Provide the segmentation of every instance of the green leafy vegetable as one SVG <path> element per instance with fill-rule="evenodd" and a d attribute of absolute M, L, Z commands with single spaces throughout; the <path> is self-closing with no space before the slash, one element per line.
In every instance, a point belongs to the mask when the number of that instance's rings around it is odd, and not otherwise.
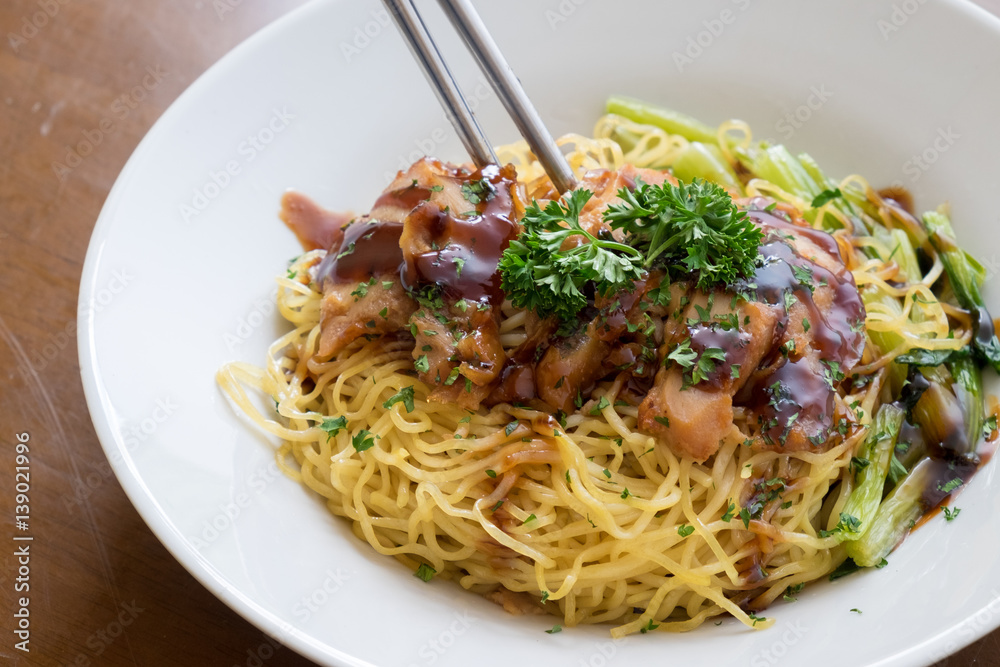
<path fill-rule="evenodd" d="M 396 403 L 402 403 L 409 414 L 414 408 L 414 389 L 412 385 L 401 389 L 395 394 L 382 404 L 384 409 L 389 409 Z"/>
<path fill-rule="evenodd" d="M 928 350 L 920 348 L 915 348 L 904 354 L 898 356 L 895 361 L 902 364 L 929 367 L 934 367 L 961 359 L 969 358 L 971 352 L 969 347 L 956 350 Z"/>
<path fill-rule="evenodd" d="M 579 314 L 588 304 L 585 288 L 591 281 L 599 294 L 604 295 L 623 290 L 628 291 L 641 276 L 641 256 L 638 250 L 610 239 L 596 238 L 579 225 L 579 214 L 593 194 L 588 190 L 575 190 L 564 198 L 565 204 L 551 200 L 543 211 L 535 201 L 528 207 L 522 220 L 524 232 L 511 243 L 499 261 L 502 288 L 515 306 L 533 310 L 543 317 L 555 315 L 564 323 L 575 322 Z M 574 235 L 583 237 L 586 242 L 564 251 L 561 247 L 567 238 Z"/>
<path fill-rule="evenodd" d="M 434 577 L 437 572 L 434 568 L 426 564 L 420 564 L 414 575 L 415 577 L 419 578 L 425 582 L 429 582 Z"/>
<path fill-rule="evenodd" d="M 347 425 L 347 420 L 346 416 L 341 416 L 333 419 L 329 418 L 325 418 L 318 428 L 328 433 L 328 441 L 341 430 L 345 429 Z"/>
<path fill-rule="evenodd" d="M 658 266 L 683 273 L 698 272 L 697 287 L 704 289 L 730 284 L 752 273 L 757 262 L 758 250 L 763 234 L 744 212 L 739 210 L 726 190 L 716 184 L 695 178 L 691 183 L 674 185 L 668 182 L 657 186 L 641 183 L 633 190 L 623 188 L 617 193 L 624 203 L 610 205 L 603 216 L 613 229 L 626 231 L 626 243 L 642 252 L 644 269 Z"/>
<path fill-rule="evenodd" d="M 374 436 L 368 431 L 362 428 L 359 432 L 352 437 L 352 444 L 357 452 L 361 452 L 371 448 L 374 444 L 375 440 Z"/>
<path fill-rule="evenodd" d="M 825 190 L 814 197 L 811 203 L 811 208 L 817 208 L 823 206 L 834 199 L 841 198 L 843 195 L 839 188 Z"/>

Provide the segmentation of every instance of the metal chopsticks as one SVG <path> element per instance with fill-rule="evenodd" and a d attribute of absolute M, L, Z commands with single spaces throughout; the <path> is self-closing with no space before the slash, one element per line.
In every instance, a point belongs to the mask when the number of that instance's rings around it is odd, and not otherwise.
<path fill-rule="evenodd" d="M 476 59 L 508 113 L 558 191 L 562 193 L 575 188 L 576 182 L 571 168 L 525 93 L 523 88 L 469 0 L 438 0 L 444 12 Z M 386 6 L 431 84 L 463 143 L 477 167 L 497 163 L 496 156 L 417 10 L 413 0 L 382 0 Z"/>

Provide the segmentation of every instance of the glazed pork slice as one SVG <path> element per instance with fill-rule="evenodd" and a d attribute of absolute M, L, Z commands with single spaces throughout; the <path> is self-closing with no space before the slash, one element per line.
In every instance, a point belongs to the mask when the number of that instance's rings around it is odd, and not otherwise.
<path fill-rule="evenodd" d="M 734 423 L 733 397 L 746 383 L 750 370 L 759 366 L 772 348 L 780 318 L 779 309 L 765 304 L 744 301 L 734 304 L 730 294 L 721 291 L 709 294 L 694 291 L 686 310 L 680 311 L 683 323 L 660 351 L 665 364 L 657 373 L 655 385 L 640 405 L 638 416 L 640 429 L 668 445 L 676 455 L 702 462 L 715 453 L 722 443 L 745 438 Z"/>
<path fill-rule="evenodd" d="M 724 443 L 750 438 L 753 448 L 787 451 L 826 449 L 832 441 L 836 396 L 840 383 L 862 356 L 864 337 L 860 326 L 865 314 L 853 278 L 844 266 L 832 237 L 755 208 L 748 214 L 766 233 L 760 250 L 763 260 L 753 278 L 729 292 L 692 293 L 682 320 L 660 350 L 664 365 L 639 411 L 639 428 L 653 435 L 678 456 L 704 462 Z M 733 406 L 744 406 L 748 419 L 742 431 L 735 422 Z"/>
<path fill-rule="evenodd" d="M 361 336 L 375 338 L 409 328 L 421 305 L 438 304 L 445 309 L 470 306 L 490 314 L 501 298 L 496 263 L 516 229 L 516 220 L 524 206 L 515 194 L 513 167 L 472 170 L 425 157 L 399 173 L 368 212 L 328 236 L 334 239 L 316 274 L 323 292 L 319 357 L 331 358 Z M 501 348 L 487 341 L 495 327 L 484 325 L 475 338 L 483 343 L 473 351 L 469 342 L 451 345 L 445 355 L 460 364 L 467 352 L 465 372 L 485 383 L 483 373 L 473 373 L 474 356 Z M 283 213 L 287 219 L 302 220 L 304 207 L 299 204 Z M 425 295 L 425 304 L 417 303 Z"/>

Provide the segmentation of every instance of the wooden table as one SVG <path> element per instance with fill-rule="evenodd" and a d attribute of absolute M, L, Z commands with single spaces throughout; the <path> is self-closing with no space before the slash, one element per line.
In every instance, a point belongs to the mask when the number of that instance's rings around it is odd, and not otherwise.
<path fill-rule="evenodd" d="M 109 471 L 84 401 L 76 349 L 77 286 L 91 231 L 107 194 L 126 160 L 155 120 L 196 77 L 247 36 L 305 0 L 4 0 L 0 5 L 0 262 L 0 435 L 5 457 L 1 501 L 4 534 L 0 663 L 23 665 L 312 665 L 286 647 L 274 649 L 265 636 L 210 594 L 176 562 L 144 524 Z M 15 650 L 13 582 L 19 567 L 10 540 L 15 533 L 12 481 L 16 433 L 29 433 L 31 477 L 30 654 Z M 952 665 L 1000 665 L 999 630 L 946 661 Z M 90 132 L 97 146 L 62 180 L 52 163 L 63 163 L 83 132 Z M 141 97 L 129 94 L 152 71 L 157 71 Z M 983 6 L 1000 14 L 1000 0 L 979 0 Z M 116 107 L 120 111 L 111 127 L 101 124 Z"/>

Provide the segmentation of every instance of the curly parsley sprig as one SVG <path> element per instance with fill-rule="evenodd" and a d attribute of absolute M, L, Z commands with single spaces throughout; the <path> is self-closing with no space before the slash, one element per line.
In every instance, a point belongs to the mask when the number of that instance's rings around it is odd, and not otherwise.
<path fill-rule="evenodd" d="M 558 201 L 550 201 L 543 211 L 535 201 L 528 207 L 522 220 L 524 232 L 511 243 L 499 261 L 502 288 L 516 306 L 534 310 L 541 316 L 556 315 L 563 322 L 574 320 L 588 304 L 585 288 L 588 283 L 593 283 L 595 291 L 603 296 L 622 289 L 630 289 L 642 275 L 641 254 L 638 250 L 609 238 L 596 237 L 581 227 L 579 221 L 580 212 L 592 196 L 591 191 L 580 189 L 565 196 L 565 205 Z M 565 240 L 572 235 L 583 236 L 586 242 L 566 250 L 561 249 Z"/>
<path fill-rule="evenodd" d="M 624 203 L 608 206 L 603 219 L 626 233 L 625 243 L 592 235 L 579 225 L 579 215 L 593 193 L 583 189 L 568 193 L 563 202 L 550 201 L 543 211 L 535 201 L 528 207 L 522 220 L 523 232 L 504 253 L 499 262 L 502 287 L 515 306 L 535 310 L 541 317 L 556 315 L 564 324 L 574 322 L 588 304 L 587 285 L 602 296 L 631 289 L 644 272 L 653 267 L 697 275 L 697 287 L 705 289 L 728 284 L 753 273 L 763 232 L 736 207 L 726 190 L 716 184 L 696 179 L 689 184 L 651 186 L 641 182 L 634 190 L 622 189 L 618 194 Z M 585 243 L 562 251 L 564 239 L 573 235 L 584 236 Z"/>
<path fill-rule="evenodd" d="M 727 285 L 752 274 L 757 261 L 758 249 L 763 237 L 761 230 L 748 217 L 746 212 L 738 209 L 727 191 L 717 184 L 695 178 L 691 183 L 674 185 L 666 181 L 658 186 L 641 183 L 633 190 L 623 188 L 617 194 L 624 203 L 609 205 L 604 216 L 613 229 L 626 231 L 626 242 L 642 252 L 644 269 L 658 266 L 683 273 L 698 273 L 697 287 L 703 289 Z"/>

